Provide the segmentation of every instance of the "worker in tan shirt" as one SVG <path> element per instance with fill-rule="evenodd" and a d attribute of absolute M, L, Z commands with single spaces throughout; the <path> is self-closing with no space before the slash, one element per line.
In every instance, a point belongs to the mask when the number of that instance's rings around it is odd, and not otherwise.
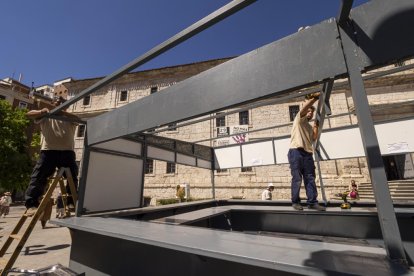
<path fill-rule="evenodd" d="M 36 123 L 40 125 L 41 131 L 41 151 L 40 156 L 33 170 L 30 182 L 25 194 L 25 203 L 27 210 L 26 214 L 33 215 L 36 211 L 39 204 L 39 198 L 43 195 L 48 178 L 53 175 L 57 168 L 64 167 L 68 167 L 71 172 L 75 186 L 77 187 L 78 181 L 77 177 L 78 173 L 78 167 L 76 161 L 76 156 L 74 150 L 74 136 L 77 123 L 53 119 L 45 117 L 49 112 L 49 108 L 45 108 L 38 110 L 30 110 L 26 115 L 29 119 L 34 119 Z M 51 108 L 56 107 L 65 102 L 64 97 L 57 97 L 53 100 Z M 78 117 L 65 111 L 61 111 L 57 115 L 79 120 Z M 73 203 L 69 197 L 68 204 L 73 204 Z M 70 189 L 67 189 L 68 194 L 70 194 Z"/>
<path fill-rule="evenodd" d="M 315 180 L 315 168 L 313 156 L 313 141 L 315 141 L 318 135 L 318 124 L 316 120 L 312 127 L 309 122 L 314 116 L 315 107 L 313 105 L 319 98 L 319 93 L 315 93 L 308 98 L 300 111 L 295 117 L 291 133 L 291 139 L 290 148 L 288 154 L 288 158 L 290 166 L 292 178 L 291 185 L 291 197 L 292 205 L 295 210 L 304 210 L 300 203 L 300 191 L 302 180 L 303 178 L 307 197 L 307 205 L 309 209 L 313 209 L 321 211 L 325 211 L 325 207 L 318 204 L 317 196 L 318 196 Z"/>

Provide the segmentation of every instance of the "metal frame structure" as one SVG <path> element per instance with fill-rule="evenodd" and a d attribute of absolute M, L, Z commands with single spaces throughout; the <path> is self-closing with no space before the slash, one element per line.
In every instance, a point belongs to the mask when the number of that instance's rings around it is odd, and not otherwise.
<path fill-rule="evenodd" d="M 302 31 L 243 55 L 168 88 L 162 93 L 156 93 L 112 111 L 88 120 L 85 142 L 85 156 L 77 215 L 81 216 L 87 177 L 89 152 L 93 146 L 116 139 L 136 135 L 144 135 L 147 130 L 198 118 L 218 111 L 241 106 L 276 96 L 282 97 L 299 89 L 324 83 L 323 96 L 318 109 L 319 118 L 321 126 L 329 107 L 329 99 L 334 80 L 348 75 L 368 164 L 374 191 L 379 220 L 388 257 L 392 260 L 404 263 L 407 261 L 387 183 L 378 143 L 363 83 L 362 72 L 414 56 L 414 39 L 410 33 L 401 33 L 402 26 L 414 26 L 414 3 L 410 0 L 389 1 L 385 0 L 374 0 L 351 10 L 353 0 L 343 0 L 339 16 L 335 19 L 329 19 Z M 82 92 L 64 104 L 51 111 L 54 114 L 95 91 L 117 78 L 221 20 L 254 2 L 241 0 L 232 2 L 181 32 Z M 146 146 L 144 146 L 143 156 L 146 156 Z M 213 161 L 210 169 L 214 169 Z"/>

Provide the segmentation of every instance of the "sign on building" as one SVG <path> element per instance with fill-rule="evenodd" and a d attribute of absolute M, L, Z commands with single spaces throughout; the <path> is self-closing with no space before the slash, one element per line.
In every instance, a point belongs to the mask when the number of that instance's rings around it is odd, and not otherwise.
<path fill-rule="evenodd" d="M 214 146 L 216 147 L 229 145 L 234 144 L 240 144 L 246 142 L 248 142 L 248 133 L 243 133 L 248 131 L 249 129 L 248 125 L 233 125 L 235 126 L 223 127 L 217 127 L 217 137 L 218 137 L 230 135 L 232 136 L 220 138 L 214 141 Z"/>

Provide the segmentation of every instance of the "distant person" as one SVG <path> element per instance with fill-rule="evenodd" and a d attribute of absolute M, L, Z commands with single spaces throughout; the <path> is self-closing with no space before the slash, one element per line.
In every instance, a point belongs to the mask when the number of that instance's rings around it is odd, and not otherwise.
<path fill-rule="evenodd" d="M 183 202 L 185 198 L 185 188 L 181 186 L 178 184 L 176 187 L 176 198 L 180 201 L 178 202 Z"/>
<path fill-rule="evenodd" d="M 0 218 L 3 214 L 3 218 L 4 217 L 9 214 L 10 206 L 12 203 L 11 193 L 9 192 L 5 192 L 3 197 L 1 197 L 0 202 Z"/>
<path fill-rule="evenodd" d="M 320 93 L 309 94 L 304 105 L 295 118 L 292 126 L 290 148 L 288 154 L 288 158 L 290 166 L 292 178 L 291 183 L 291 195 L 292 207 L 296 210 L 304 210 L 300 203 L 300 190 L 303 178 L 307 197 L 307 204 L 309 209 L 313 209 L 325 212 L 326 208 L 318 204 L 317 196 L 318 196 L 315 180 L 315 167 L 313 157 L 313 142 L 317 139 L 319 126 L 316 120 L 312 127 L 308 122 L 313 118 L 315 109 L 313 105 L 319 98 Z"/>
<path fill-rule="evenodd" d="M 356 185 L 355 180 L 351 180 L 351 184 L 349 189 L 349 193 L 348 195 L 350 199 L 359 199 L 358 188 L 357 183 Z"/>
<path fill-rule="evenodd" d="M 64 218 L 65 216 L 65 212 L 64 207 L 63 200 L 61 192 L 59 192 L 57 197 L 56 200 L 56 218 Z"/>
<path fill-rule="evenodd" d="M 261 199 L 264 200 L 272 200 L 272 193 L 274 189 L 274 187 L 273 183 L 269 183 L 267 187 L 262 193 Z"/>
<path fill-rule="evenodd" d="M 48 178 L 53 175 L 57 168 L 68 167 L 71 172 L 75 186 L 77 187 L 78 181 L 78 167 L 76 163 L 76 156 L 74 150 L 74 136 L 77 123 L 53 119 L 44 117 L 49 113 L 49 108 L 44 108 L 40 110 L 30 110 L 26 115 L 28 118 L 33 119 L 40 125 L 41 131 L 41 150 L 40 157 L 32 173 L 30 182 L 25 195 L 25 205 L 27 209 L 26 214 L 33 215 L 36 211 L 39 204 L 39 198 L 43 195 Z M 56 97 L 52 103 L 53 107 L 57 107 L 67 101 L 62 97 Z M 78 117 L 65 111 L 61 111 L 57 115 L 69 118 L 78 119 Z M 68 200 L 69 206 L 74 205 L 71 196 Z M 68 194 L 71 194 L 69 187 L 67 187 Z"/>

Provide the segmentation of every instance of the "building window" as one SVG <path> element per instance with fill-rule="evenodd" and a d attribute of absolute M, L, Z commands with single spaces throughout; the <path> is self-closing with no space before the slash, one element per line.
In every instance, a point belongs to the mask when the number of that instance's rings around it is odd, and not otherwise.
<path fill-rule="evenodd" d="M 299 105 L 295 105 L 293 106 L 289 106 L 289 111 L 290 121 L 294 121 L 294 120 L 296 116 L 299 112 L 300 108 L 299 109 Z"/>
<path fill-rule="evenodd" d="M 154 160 L 150 159 L 146 159 L 145 168 L 145 174 L 153 174 L 154 170 Z"/>
<path fill-rule="evenodd" d="M 168 127 L 169 128 L 168 131 L 176 131 L 177 130 L 177 126 L 176 128 L 177 124 L 175 123 L 171 123 L 173 124 L 169 124 Z"/>
<path fill-rule="evenodd" d="M 0 100 L 5 100 L 7 98 L 5 96 L 1 95 L 0 96 Z"/>
<path fill-rule="evenodd" d="M 168 174 L 172 174 L 176 172 L 176 165 L 175 163 L 167 162 L 166 173 Z"/>
<path fill-rule="evenodd" d="M 249 125 L 249 111 L 241 111 L 243 112 L 239 112 L 239 125 Z"/>
<path fill-rule="evenodd" d="M 156 93 L 158 91 L 158 87 L 151 87 L 150 94 Z"/>
<path fill-rule="evenodd" d="M 227 173 L 228 169 L 218 169 L 217 168 L 216 173 Z"/>
<path fill-rule="evenodd" d="M 23 109 L 27 108 L 28 104 L 25 102 L 19 102 L 19 109 Z"/>
<path fill-rule="evenodd" d="M 85 133 L 85 125 L 80 125 L 78 126 L 77 137 L 84 137 Z"/>
<path fill-rule="evenodd" d="M 90 95 L 89 95 L 83 98 L 83 105 L 85 106 L 90 105 Z"/>
<path fill-rule="evenodd" d="M 253 168 L 251 167 L 242 167 L 241 170 L 241 172 L 253 172 Z"/>
<path fill-rule="evenodd" d="M 121 103 L 123 101 L 127 101 L 128 97 L 128 91 L 121 91 L 120 95 L 120 99 Z"/>
<path fill-rule="evenodd" d="M 216 120 L 216 127 L 222 127 L 226 126 L 225 116 L 224 115 L 220 117 L 217 117 Z M 217 113 L 217 115 L 223 114 L 221 113 Z"/>

